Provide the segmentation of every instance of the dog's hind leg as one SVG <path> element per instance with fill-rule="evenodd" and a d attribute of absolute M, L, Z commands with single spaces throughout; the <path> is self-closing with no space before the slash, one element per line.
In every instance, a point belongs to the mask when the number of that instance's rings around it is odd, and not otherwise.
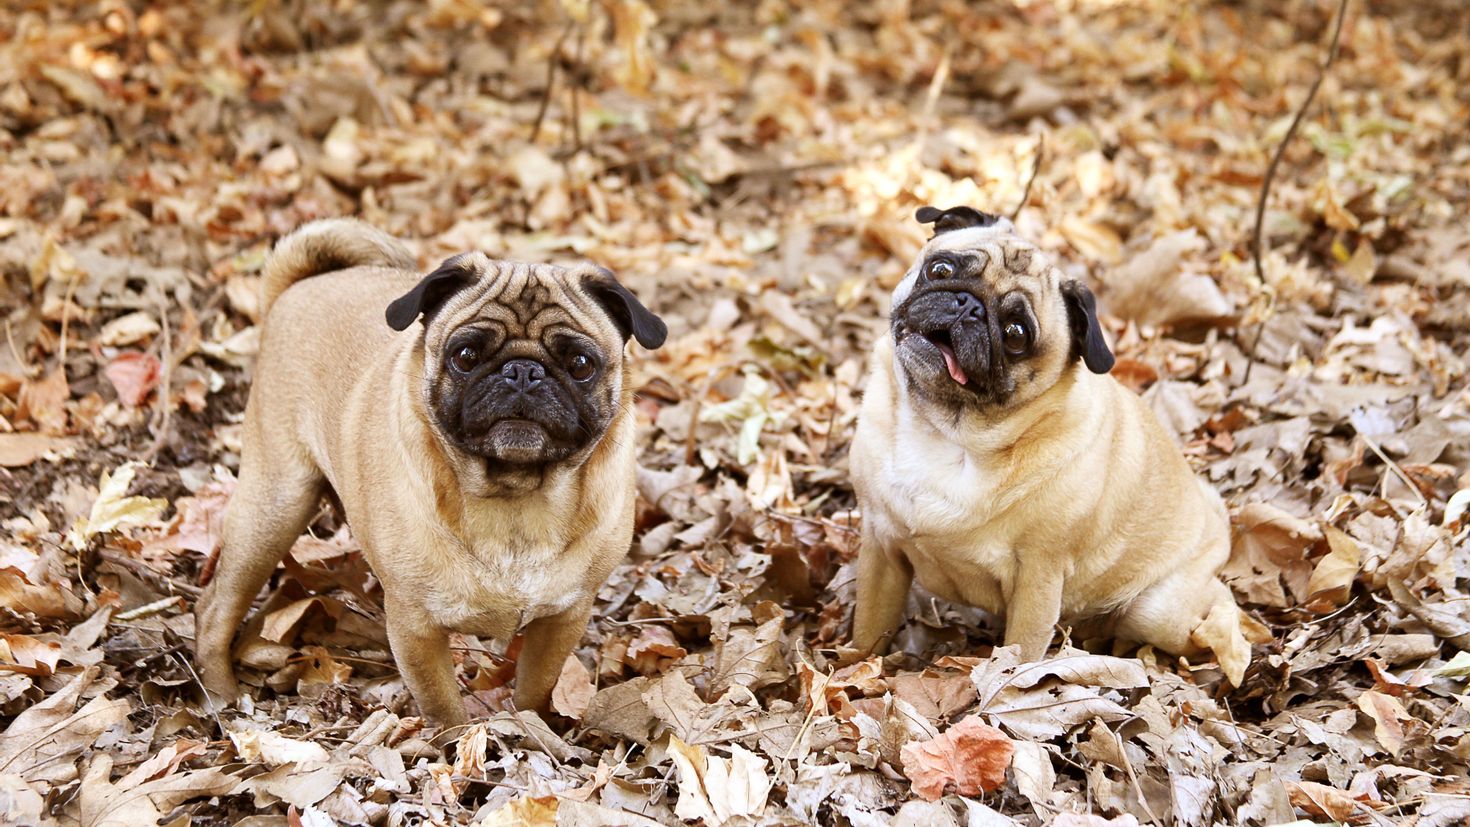
<path fill-rule="evenodd" d="M 233 641 L 252 602 L 316 512 L 324 483 L 317 469 L 296 458 L 284 458 L 259 451 L 246 451 L 243 456 L 239 481 L 228 506 L 223 527 L 222 546 L 213 578 L 196 604 L 195 659 L 205 688 L 225 704 L 235 701 L 238 689 L 232 662 Z"/>

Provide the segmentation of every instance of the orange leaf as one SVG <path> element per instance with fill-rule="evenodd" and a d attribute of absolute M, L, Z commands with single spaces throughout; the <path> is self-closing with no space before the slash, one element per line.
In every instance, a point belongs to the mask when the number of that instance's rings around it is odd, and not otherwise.
<path fill-rule="evenodd" d="M 914 792 L 929 801 L 937 801 L 951 784 L 960 795 L 970 796 L 997 789 L 1004 785 L 1006 772 L 1015 750 L 1010 738 L 1001 731 L 982 722 L 980 718 L 972 715 L 962 720 L 933 740 L 907 743 L 901 750 L 903 770 L 912 783 Z"/>

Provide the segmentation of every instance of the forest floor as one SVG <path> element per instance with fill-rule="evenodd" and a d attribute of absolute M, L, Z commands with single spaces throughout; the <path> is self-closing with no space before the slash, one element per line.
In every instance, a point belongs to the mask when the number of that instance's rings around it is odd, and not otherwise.
<path fill-rule="evenodd" d="M 1470 339 L 1470 8 L 1458 2 L 1350 2 L 1338 56 L 1271 183 L 1260 280 L 1250 245 L 1263 173 L 1327 55 L 1337 1 L 1183 3 L 1143 0 L 711 4 L 630 0 L 492 5 L 479 0 L 193 3 L 9 2 L 0 13 L 0 685 L 0 808 L 14 824 L 494 824 L 1275 824 L 1289 822 L 1444 825 L 1470 820 L 1470 518 L 1470 397 L 1465 356 Z M 382 629 L 381 594 L 349 532 L 326 507 L 272 581 L 241 641 L 240 670 L 253 702 L 210 714 L 192 670 L 193 605 L 239 462 L 241 420 L 259 334 L 258 273 L 273 241 L 302 221 L 355 214 L 404 238 L 425 268 L 466 249 L 531 260 L 590 259 L 610 267 L 671 326 L 668 345 L 636 354 L 641 442 L 637 534 L 561 679 L 549 719 L 508 710 L 516 643 L 456 639 L 459 676 L 475 719 L 450 750 L 437 750 L 393 666 Z M 1139 392 L 1230 506 L 1235 547 L 1224 574 L 1245 610 L 1271 630 L 1238 689 L 1213 664 L 1081 640 L 1026 671 L 999 645 L 995 618 L 915 592 L 893 655 L 862 661 L 848 652 L 858 514 L 845 470 L 867 353 L 884 328 L 888 295 L 927 234 L 911 216 L 924 203 L 1015 213 L 1018 229 L 1095 287 L 1119 359 L 1115 376 Z"/>

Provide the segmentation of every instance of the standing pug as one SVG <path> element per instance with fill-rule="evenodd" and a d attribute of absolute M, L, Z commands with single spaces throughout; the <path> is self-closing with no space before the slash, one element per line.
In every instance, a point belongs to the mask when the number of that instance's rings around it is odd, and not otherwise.
<path fill-rule="evenodd" d="M 585 630 L 596 592 L 630 546 L 634 511 L 635 427 L 625 345 L 630 336 L 649 349 L 662 345 L 667 328 L 605 269 L 494 261 L 477 252 L 455 256 L 422 278 L 401 243 L 352 219 L 307 224 L 280 242 L 265 269 L 262 312 L 267 313 L 254 382 L 247 407 L 239 483 L 228 508 L 217 571 L 197 606 L 196 656 L 206 688 L 229 699 L 238 693 L 230 653 L 233 639 L 253 599 L 313 516 L 324 493 L 335 492 L 384 593 L 388 637 L 399 669 L 424 714 L 445 725 L 466 720 L 447 639 L 451 631 L 506 638 L 524 631 L 513 699 L 519 708 L 544 710 L 565 659 Z"/>
<path fill-rule="evenodd" d="M 944 211 L 925 206 L 916 218 L 935 225 L 934 234 L 892 296 L 891 330 L 876 345 L 851 455 L 851 473 L 864 518 L 853 642 L 863 651 L 883 651 L 902 620 L 912 578 L 945 599 L 980 607 L 1005 619 L 1005 643 L 1018 644 L 1028 661 L 1043 657 L 1059 619 L 1101 619 L 1110 633 L 1178 654 L 1197 652 L 1190 633 L 1214 610 L 1224 614 L 1236 654 L 1228 678 L 1238 686 L 1248 653 L 1231 591 L 1215 576 L 1229 554 L 1228 519 L 1218 493 L 1195 477 L 1177 446 L 1138 396 L 1107 375 L 1114 362 L 1097 319 L 1093 295 L 1080 281 L 1066 276 L 1006 221 L 964 206 Z"/>

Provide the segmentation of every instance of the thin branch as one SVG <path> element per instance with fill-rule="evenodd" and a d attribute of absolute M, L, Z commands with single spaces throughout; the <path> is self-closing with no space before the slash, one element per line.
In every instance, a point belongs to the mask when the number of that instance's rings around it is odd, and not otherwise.
<path fill-rule="evenodd" d="M 1301 105 L 1296 112 L 1268 167 L 1262 182 L 1257 207 L 1252 242 L 1252 254 L 1256 277 L 1261 284 L 1265 283 L 1263 263 L 1263 229 L 1264 217 L 1272 183 L 1285 152 L 1317 94 L 1339 52 L 1340 37 L 1349 0 L 1340 0 L 1334 29 L 1327 56 Z M 1250 369 L 1255 359 L 1255 352 L 1263 333 L 1264 325 L 1262 320 L 1247 354 L 1248 360 L 1242 384 L 1249 379 Z"/>
<path fill-rule="evenodd" d="M 569 22 L 562 32 L 548 56 L 545 88 L 531 132 L 529 142 L 534 144 L 539 136 L 549 105 L 554 89 L 555 76 L 557 63 L 564 43 L 574 27 L 575 22 Z"/>
<path fill-rule="evenodd" d="M 143 461 L 151 463 L 161 449 L 167 444 L 171 428 L 171 397 L 172 379 L 175 365 L 171 326 L 169 322 L 167 305 L 161 296 L 156 299 L 161 322 L 162 344 L 162 374 L 157 391 L 157 408 L 153 417 L 157 424 L 157 429 L 153 443 L 143 454 Z"/>
<path fill-rule="evenodd" d="M 1032 188 L 1042 166 L 1045 147 L 1044 142 L 1044 135 L 1038 137 L 1038 142 L 1032 170 L 1028 178 L 1021 198 L 1009 215 L 1009 220 L 1014 222 L 1023 208 L 1028 202 Z"/>

